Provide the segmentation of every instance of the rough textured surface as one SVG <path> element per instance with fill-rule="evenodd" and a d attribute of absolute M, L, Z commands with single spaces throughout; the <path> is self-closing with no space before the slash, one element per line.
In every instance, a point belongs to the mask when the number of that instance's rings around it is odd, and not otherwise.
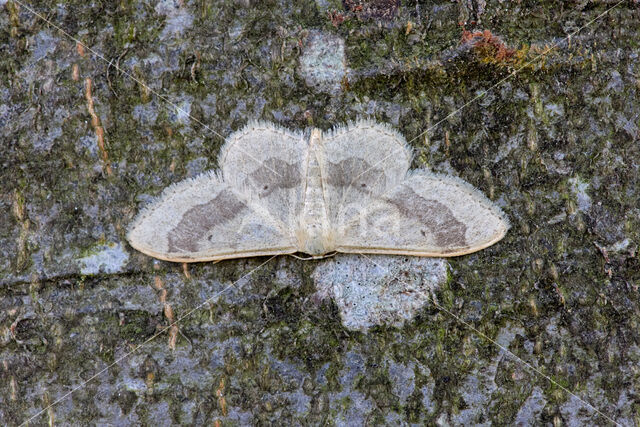
<path fill-rule="evenodd" d="M 312 275 L 319 298 L 332 298 L 339 310 L 343 325 L 348 329 L 365 331 L 376 325 L 403 326 L 405 322 L 412 320 L 428 302 L 437 288 L 447 280 L 447 262 L 441 258 L 428 258 L 399 256 L 357 255 L 338 254 L 319 265 Z"/>
<path fill-rule="evenodd" d="M 626 1 L 549 52 L 544 49 L 601 15 L 614 1 L 535 2 L 467 1 L 202 1 L 126 2 L 34 1 L 27 4 L 104 56 L 100 59 L 13 0 L 0 0 L 0 237 L 0 424 L 17 425 L 80 385 L 77 391 L 33 419 L 31 424 L 191 424 L 385 424 L 603 424 L 608 421 L 583 401 L 625 426 L 640 423 L 640 329 L 638 244 L 640 240 L 639 45 L 637 1 Z M 242 260 L 190 266 L 157 262 L 128 248 L 123 233 L 139 207 L 169 184 L 215 166 L 223 136 L 252 119 L 271 120 L 296 130 L 308 125 L 323 128 L 367 115 L 397 127 L 418 151 L 413 164 L 457 175 L 481 189 L 507 212 L 514 226 L 501 243 L 475 254 L 450 261 L 450 279 L 435 293 L 441 307 L 428 306 L 403 327 L 377 326 L 362 334 L 342 327 L 336 303 L 317 300 L 312 275 L 323 262 L 287 258 Z M 301 62 L 311 33 L 343 40 L 346 76 L 332 93 L 307 85 Z M 147 343 L 154 334 L 183 315 L 179 325 Z M 499 343 L 520 359 L 511 356 L 485 337 Z M 541 371 L 534 374 L 522 361 Z"/>
<path fill-rule="evenodd" d="M 335 93 L 340 93 L 341 85 L 347 74 L 344 47 L 344 40 L 339 36 L 318 31 L 313 31 L 306 37 L 305 44 L 300 60 L 300 74 L 305 80 L 307 86 L 323 91 Z"/>

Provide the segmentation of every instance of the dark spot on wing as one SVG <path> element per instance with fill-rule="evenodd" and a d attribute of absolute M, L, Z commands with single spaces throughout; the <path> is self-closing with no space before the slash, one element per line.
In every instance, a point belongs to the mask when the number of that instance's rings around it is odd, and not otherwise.
<path fill-rule="evenodd" d="M 295 164 L 290 164 L 278 158 L 269 158 L 258 168 L 250 174 L 251 179 L 259 192 L 260 197 L 264 197 L 268 196 L 273 192 L 279 189 L 288 189 L 293 188 L 301 184 L 302 178 L 299 165 Z"/>
<path fill-rule="evenodd" d="M 357 190 L 366 193 L 370 193 L 372 188 L 378 187 L 383 189 L 386 184 L 386 176 L 382 170 L 372 166 L 362 158 L 352 157 L 336 163 L 327 162 L 327 183 L 335 187 L 342 188 L 352 187 Z"/>
<path fill-rule="evenodd" d="M 417 194 L 410 187 L 404 186 L 392 196 L 386 200 L 397 207 L 403 216 L 416 219 L 431 233 L 435 236 L 436 243 L 443 248 L 458 248 L 467 246 L 466 237 L 466 226 L 461 222 L 457 220 L 450 209 L 445 205 L 436 200 L 426 199 Z M 424 230 L 419 230 L 422 235 L 426 234 Z"/>
<path fill-rule="evenodd" d="M 210 239 L 212 238 L 211 229 L 224 223 L 236 217 L 240 212 L 246 208 L 246 205 L 241 201 L 229 190 L 224 189 L 209 202 L 197 205 L 185 212 L 178 225 L 169 232 L 168 239 L 168 249 L 170 253 L 181 252 L 195 252 L 199 251 L 198 242 L 205 236 Z"/>

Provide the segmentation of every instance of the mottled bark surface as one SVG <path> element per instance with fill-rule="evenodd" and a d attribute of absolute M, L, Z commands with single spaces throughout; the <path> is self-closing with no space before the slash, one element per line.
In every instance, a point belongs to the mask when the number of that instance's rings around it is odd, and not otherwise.
<path fill-rule="evenodd" d="M 637 250 L 640 234 L 640 61 L 639 7 L 636 1 L 374 1 L 108 1 L 104 2 L 0 0 L 0 424 L 98 424 L 350 424 L 603 424 L 614 420 L 624 425 L 640 424 L 639 263 Z M 403 326 L 378 325 L 364 334 L 343 327 L 336 302 L 317 297 L 312 274 L 323 261 L 305 261 L 287 257 L 250 259 L 187 266 L 155 261 L 128 247 L 125 229 L 141 206 L 171 183 L 215 167 L 222 138 L 252 119 L 268 120 L 296 130 L 310 126 L 325 128 L 365 116 L 396 126 L 415 149 L 414 167 L 425 166 L 466 179 L 501 206 L 513 223 L 504 241 L 473 255 L 451 259 L 448 281 L 434 292 L 441 308 L 430 304 Z M 184 316 L 180 323 L 152 340 L 153 335 Z M 73 36 L 97 53 L 79 46 Z"/>

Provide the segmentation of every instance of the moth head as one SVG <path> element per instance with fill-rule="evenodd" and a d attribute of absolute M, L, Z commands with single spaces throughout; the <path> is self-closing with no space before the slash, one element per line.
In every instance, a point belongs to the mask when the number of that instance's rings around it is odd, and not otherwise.
<path fill-rule="evenodd" d="M 310 147 L 323 144 L 322 143 L 322 138 L 323 140 L 322 132 L 320 129 L 314 128 L 311 132 L 309 143 Z"/>

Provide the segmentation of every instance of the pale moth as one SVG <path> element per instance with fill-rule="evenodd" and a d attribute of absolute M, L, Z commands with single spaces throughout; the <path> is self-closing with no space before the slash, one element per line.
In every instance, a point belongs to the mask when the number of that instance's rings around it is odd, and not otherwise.
<path fill-rule="evenodd" d="M 140 213 L 129 229 L 128 240 L 134 248 L 158 259 L 180 262 L 194 262 L 301 252 L 316 257 L 335 252 L 445 257 L 463 255 L 488 247 L 501 239 L 509 228 L 508 221 L 500 209 L 472 186 L 458 178 L 433 173 L 424 169 L 409 170 L 413 152 L 402 136 L 390 127 L 369 121 L 360 121 L 324 134 L 316 128 L 308 134 L 287 130 L 266 122 L 254 122 L 229 136 L 219 155 L 220 171 L 211 171 L 168 187 L 158 199 Z"/>

